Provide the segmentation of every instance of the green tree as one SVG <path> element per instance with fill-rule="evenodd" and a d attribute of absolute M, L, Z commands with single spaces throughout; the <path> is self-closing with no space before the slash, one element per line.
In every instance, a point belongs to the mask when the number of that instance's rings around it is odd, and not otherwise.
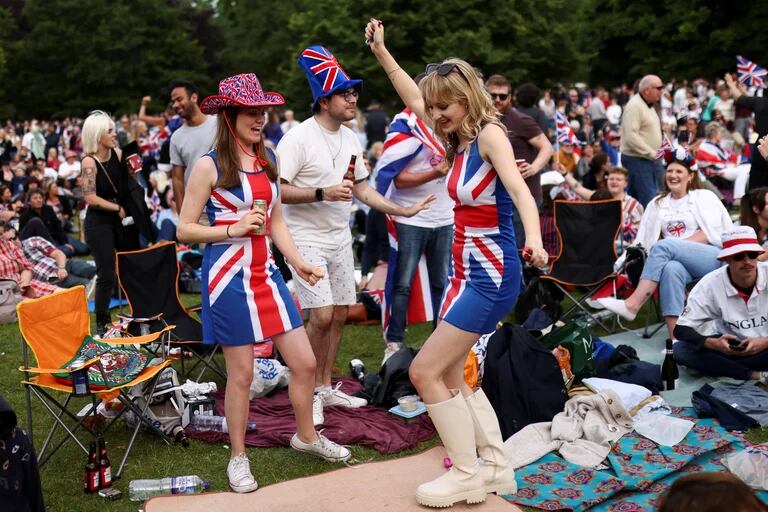
<path fill-rule="evenodd" d="M 204 48 L 195 36 L 197 10 L 190 1 L 152 0 L 58 0 L 54 2 L 42 0 L 28 0 L 22 12 L 23 22 L 29 28 L 24 37 L 12 46 L 5 102 L 15 105 L 20 117 L 82 115 L 95 108 L 118 112 L 136 112 L 141 95 L 167 96 L 164 86 L 174 77 L 188 77 L 209 86 L 208 61 L 203 58 Z"/>

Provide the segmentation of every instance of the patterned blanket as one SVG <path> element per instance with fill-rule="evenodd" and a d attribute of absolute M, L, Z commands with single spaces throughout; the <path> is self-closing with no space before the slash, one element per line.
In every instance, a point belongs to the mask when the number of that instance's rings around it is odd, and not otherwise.
<path fill-rule="evenodd" d="M 698 419 L 693 408 L 673 408 L 673 416 L 694 421 L 695 425 L 682 442 L 672 447 L 661 446 L 634 432 L 624 436 L 614 445 L 608 457 L 608 468 L 600 471 L 574 465 L 552 453 L 517 471 L 519 489 L 516 495 L 504 496 L 512 503 L 545 510 L 558 510 L 614 512 L 642 512 L 655 510 L 657 501 L 677 478 L 687 473 L 710 471 L 727 471 L 720 459 L 745 447 L 745 441 L 741 436 L 727 432 L 714 419 Z M 759 492 L 758 496 L 768 503 L 768 492 Z"/>

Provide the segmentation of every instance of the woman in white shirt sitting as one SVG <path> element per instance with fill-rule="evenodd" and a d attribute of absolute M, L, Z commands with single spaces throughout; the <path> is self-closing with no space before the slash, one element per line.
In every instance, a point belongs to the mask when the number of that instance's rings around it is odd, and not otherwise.
<path fill-rule="evenodd" d="M 684 307 L 686 284 L 718 268 L 721 263 L 717 258 L 721 243 L 720 234 L 732 227 L 732 222 L 724 206 L 712 192 L 701 188 L 693 158 L 682 148 L 677 148 L 672 156 L 665 173 L 665 190 L 648 204 L 634 243 L 643 247 L 648 253 L 639 284 L 630 297 L 625 300 L 611 298 L 597 299 L 605 308 L 629 320 L 633 320 L 642 306 L 659 287 L 662 312 L 671 338 L 677 319 Z"/>

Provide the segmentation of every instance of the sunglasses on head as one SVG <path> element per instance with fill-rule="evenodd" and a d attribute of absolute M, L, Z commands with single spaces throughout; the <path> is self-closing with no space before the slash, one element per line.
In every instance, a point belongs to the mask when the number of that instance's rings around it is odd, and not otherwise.
<path fill-rule="evenodd" d="M 454 63 L 444 63 L 440 64 L 436 63 L 431 63 L 426 65 L 425 71 L 426 75 L 436 71 L 439 76 L 446 76 L 458 66 Z"/>
<path fill-rule="evenodd" d="M 509 96 L 509 94 L 501 94 L 489 93 L 493 100 L 497 100 L 506 101 Z"/>
<path fill-rule="evenodd" d="M 760 256 L 760 252 L 742 252 L 732 256 L 732 259 L 739 262 L 745 260 L 743 259 L 747 258 L 750 260 L 755 260 Z"/>

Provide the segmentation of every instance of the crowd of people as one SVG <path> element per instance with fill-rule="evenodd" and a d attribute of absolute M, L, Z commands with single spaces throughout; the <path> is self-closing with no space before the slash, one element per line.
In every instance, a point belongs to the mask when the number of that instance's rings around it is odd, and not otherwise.
<path fill-rule="evenodd" d="M 240 74 L 221 80 L 217 94 L 204 98 L 194 83 L 182 79 L 169 84 L 169 106 L 159 115 L 150 115 L 151 97 L 141 98 L 138 112 L 115 119 L 98 109 L 82 120 L 7 122 L 0 132 L 0 278 L 15 280 L 28 298 L 84 283 L 94 289 L 97 332 L 110 324 L 109 302 L 116 288 L 114 251 L 134 249 L 167 239 L 204 246 L 202 300 L 203 341 L 223 347 L 228 373 L 225 403 L 232 452 L 227 472 L 232 490 L 247 493 L 257 488 L 244 447 L 254 343 L 272 338 L 293 374 L 289 392 L 297 424 L 291 447 L 333 461 L 347 461 L 351 452 L 316 431 L 326 406 L 361 407 L 367 402 L 330 385 L 348 311 L 376 265 L 388 262 L 384 322 L 384 360 L 404 346 L 416 279 L 420 279 L 424 318 L 433 321 L 433 332 L 410 367 L 410 375 L 453 462 L 450 472 L 419 487 L 416 500 L 427 506 L 449 506 L 458 501 L 481 502 L 489 492 L 515 493 L 514 473 L 505 460 L 498 422 L 485 394 L 464 384 L 463 365 L 471 346 L 511 311 L 521 288 L 521 256 L 541 268 L 560 252 L 553 211 L 555 200 L 620 200 L 623 218 L 616 242 L 619 253 L 633 245 L 648 254 L 639 283 L 627 299 L 601 298 L 591 303 L 631 320 L 657 291 L 678 362 L 705 374 L 768 381 L 767 259 L 768 229 L 768 137 L 768 101 L 727 74 L 723 80 L 667 81 L 651 74 L 611 90 L 582 86 L 542 91 L 530 82 L 514 87 L 504 75 L 483 73 L 458 58 L 428 65 L 418 76 L 409 76 L 385 47 L 383 24 L 373 19 L 364 32 L 371 50 L 405 107 L 391 119 L 380 102 L 372 99 L 364 115 L 358 106 L 363 81 L 349 76 L 327 48 L 311 45 L 297 59 L 312 95 L 311 115 L 300 122 L 279 93 L 264 91 L 254 73 Z M 366 240 L 361 254 L 362 281 L 356 281 L 351 218 Z M 92 254 L 94 266 L 77 257 Z M 295 292 L 304 318 L 290 295 Z M 703 330 L 712 321 L 716 332 Z"/>

